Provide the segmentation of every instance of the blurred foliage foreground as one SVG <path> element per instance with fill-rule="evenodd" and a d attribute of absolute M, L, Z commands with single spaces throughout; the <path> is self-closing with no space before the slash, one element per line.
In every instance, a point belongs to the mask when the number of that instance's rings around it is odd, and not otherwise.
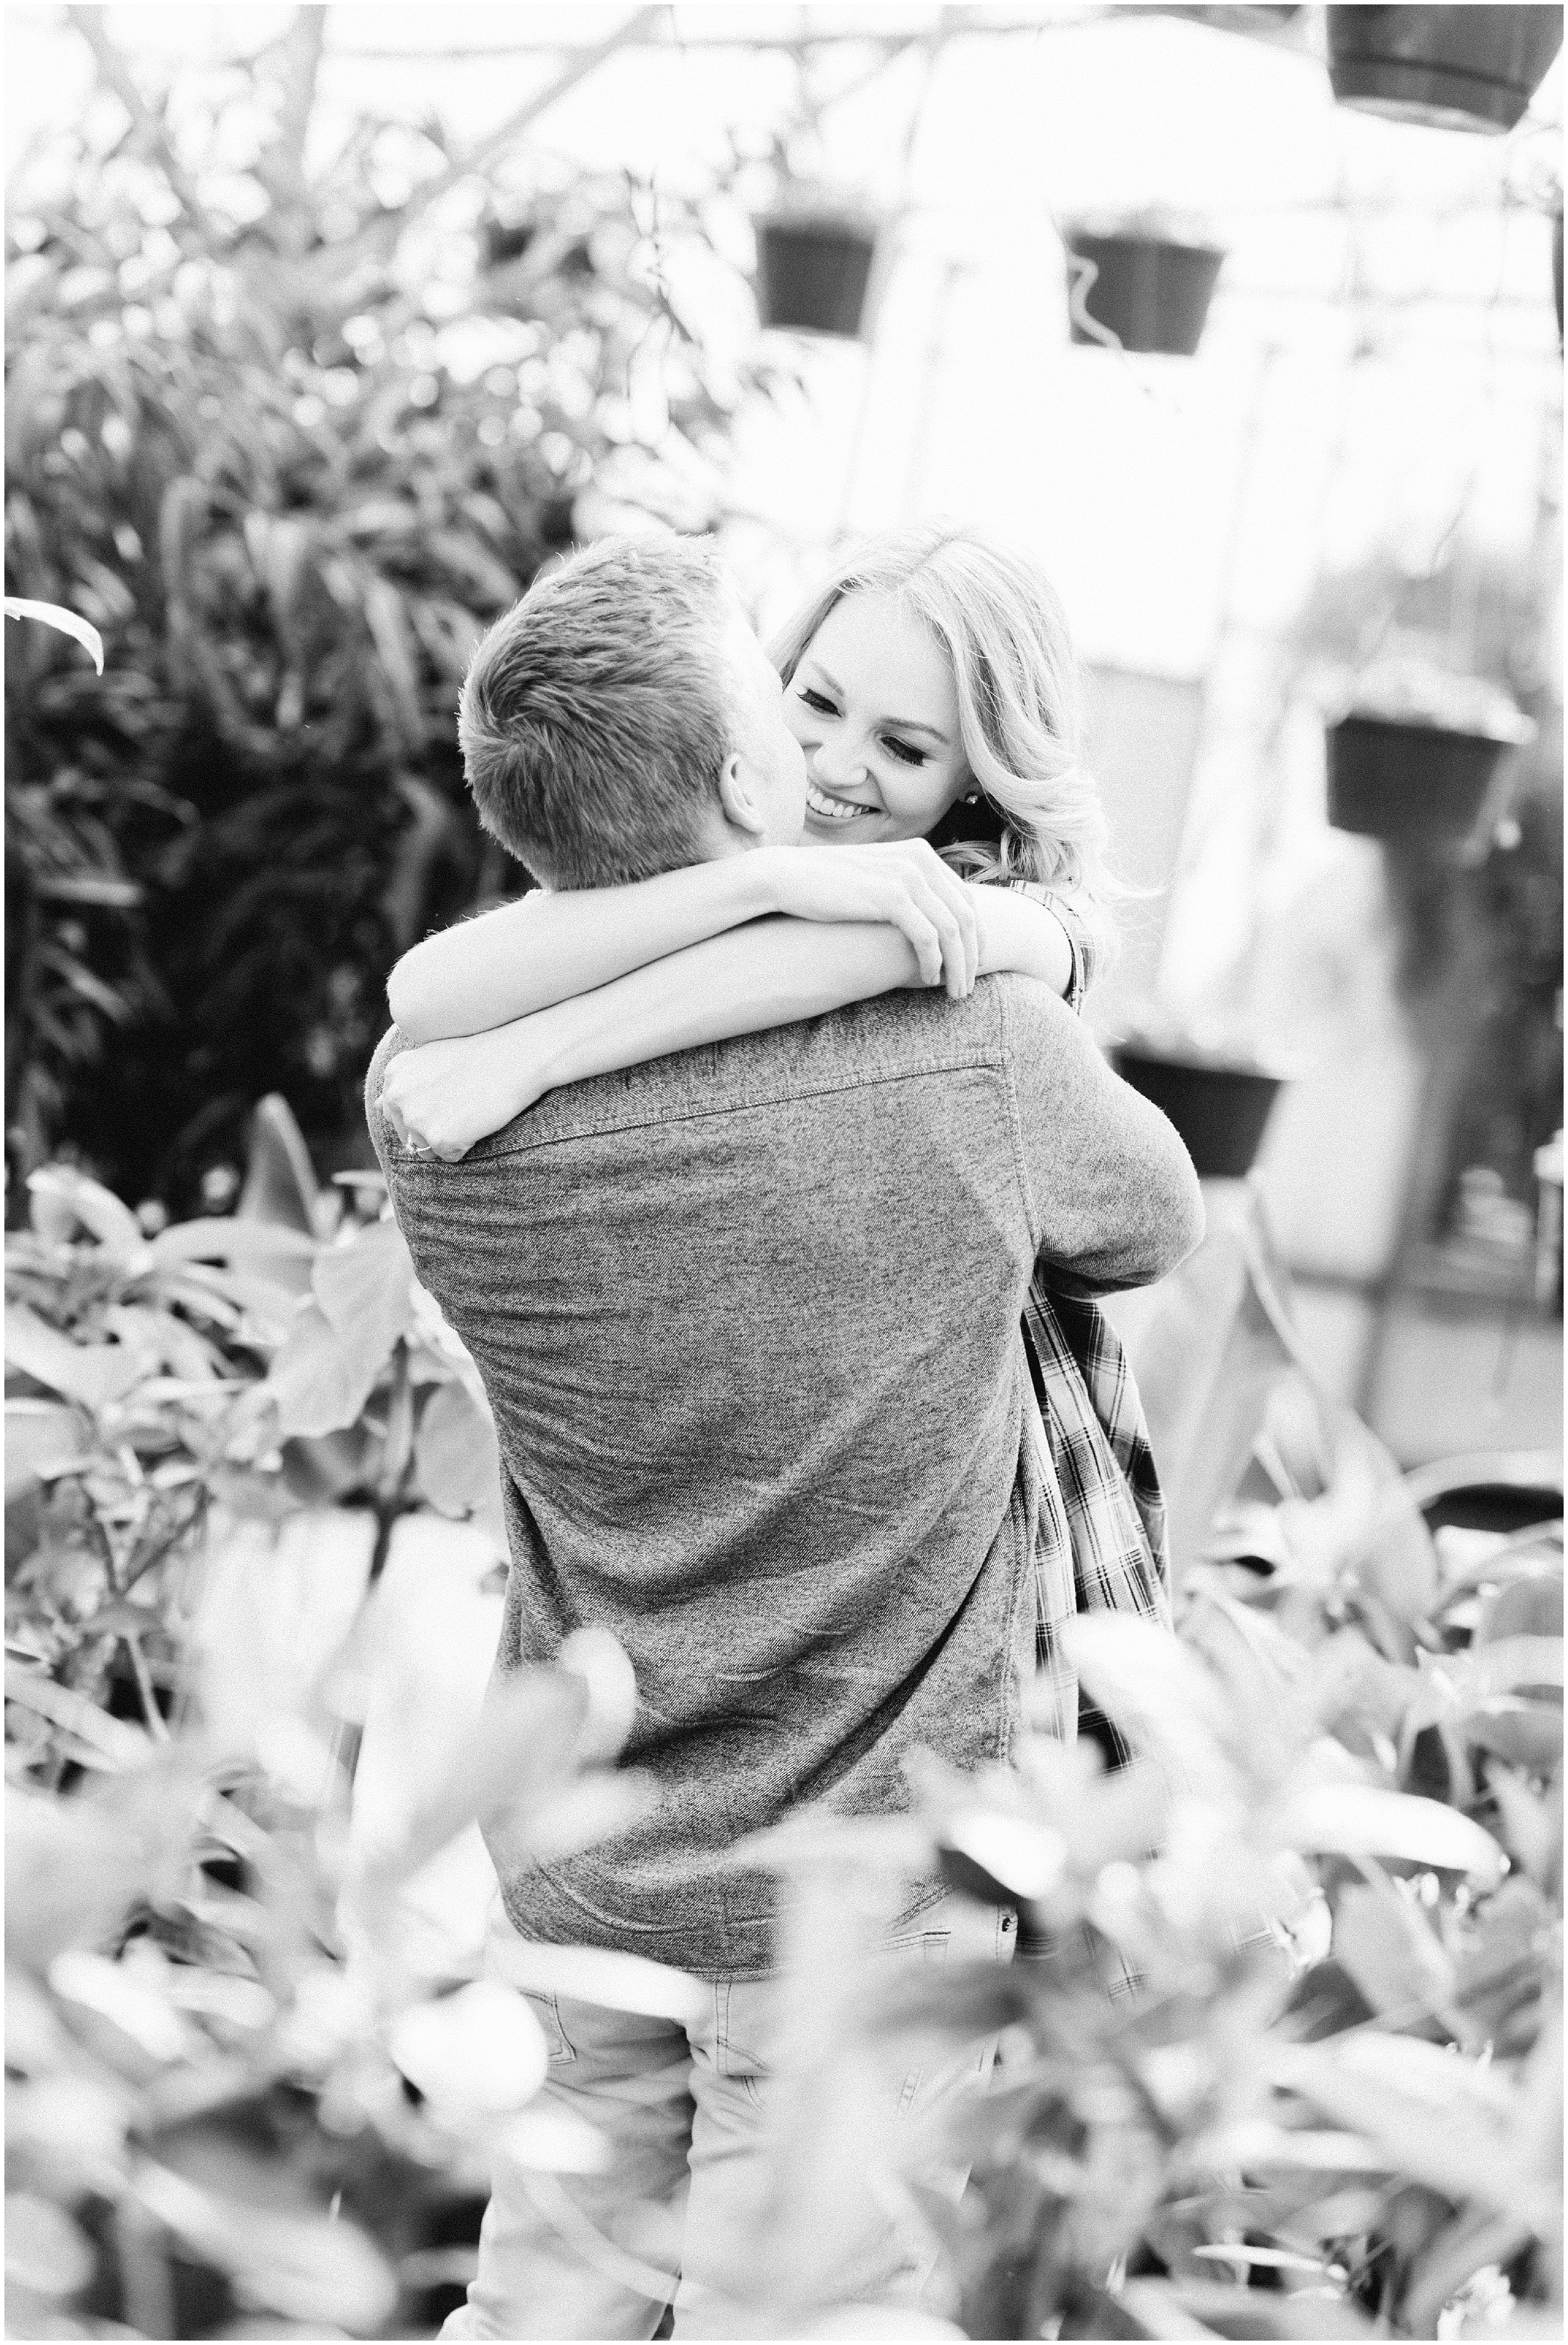
<path fill-rule="evenodd" d="M 11 1156 L 27 1172 L 68 1145 L 124 1194 L 188 1201 L 207 1166 L 238 1158 L 251 1102 L 275 1090 L 288 1096 L 322 1161 L 353 1163 L 363 1143 L 357 1088 L 381 1027 L 386 972 L 418 936 L 519 884 L 509 859 L 477 832 L 464 794 L 453 721 L 460 677 L 481 632 L 576 533 L 638 506 L 692 528 L 713 521 L 730 425 L 749 395 L 779 377 L 747 359 L 744 282 L 723 254 L 724 201 L 558 168 L 526 135 L 533 102 L 474 150 L 454 152 L 439 125 L 332 113 L 317 93 L 325 11 L 309 6 L 249 63 L 182 67 L 157 102 L 139 87 L 101 9 L 71 12 L 97 57 L 98 83 L 76 127 L 20 164 L 6 211 L 6 594 L 80 613 L 104 639 L 101 681 L 52 634 L 23 627 L 7 643 L 6 1081 Z M 728 356 L 713 352 L 704 321 L 738 303 L 743 329 Z"/>
<path fill-rule="evenodd" d="M 70 1169 L 33 1177 L 30 1227 L 7 1240 L 7 2260 L 14 2335 L 404 2336 L 430 2332 L 470 2272 L 488 2150 L 502 2133 L 546 2193 L 603 2156 L 597 2138 L 531 2107 L 545 2066 L 527 2005 L 480 1975 L 480 1948 L 417 1924 L 418 1878 L 477 1818 L 507 1833 L 518 1866 L 618 1828 L 651 1794 L 612 1761 L 631 1711 L 615 1650 L 523 1677 L 484 1715 L 393 1689 L 400 1795 L 349 1806 L 359 1739 L 387 1675 L 379 1563 L 411 1529 L 434 1533 L 440 1621 L 453 1617 L 463 1544 L 497 1555 L 494 1439 L 470 1365 L 422 1292 L 370 1183 L 319 1192 L 286 1109 L 262 1110 L 238 1213 L 158 1228 Z M 921 2239 L 944 2247 L 952 2314 L 923 2333 L 1007 2338 L 1561 2335 L 1562 1517 L 1508 1534 L 1429 1529 L 1410 1488 L 1363 1428 L 1280 1374 L 1241 1494 L 1184 1586 L 1181 1644 L 1105 1618 L 1077 1625 L 1082 1675 L 1139 1754 L 1122 1772 L 1035 1735 L 993 1776 L 919 1775 L 911 1815 L 774 1835 L 796 1892 L 786 1935 L 774 2187 L 756 2254 L 759 2334 L 806 2333 L 824 2311 L 794 2304 L 818 2210 L 845 2159 L 879 2156 L 855 2080 L 891 2056 L 910 2070 L 995 2031 L 1000 2066 L 957 2136 L 904 2129 L 899 2204 Z M 859 1964 L 855 1943 L 867 1883 L 917 1870 L 1021 1914 L 1012 1965 Z M 680 2014 L 692 1983 L 631 1958 L 551 1950 L 551 1983 L 620 2006 Z M 966 2195 L 931 2180 L 970 2166 Z"/>

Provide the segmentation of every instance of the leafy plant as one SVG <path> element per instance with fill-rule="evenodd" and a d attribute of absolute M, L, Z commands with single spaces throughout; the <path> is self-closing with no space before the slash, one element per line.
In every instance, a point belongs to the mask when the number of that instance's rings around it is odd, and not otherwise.
<path fill-rule="evenodd" d="M 543 2038 L 521 1999 L 474 1976 L 476 1950 L 403 1901 L 429 1862 L 476 1821 L 504 1835 L 512 1865 L 563 1852 L 642 1812 L 647 1789 L 612 1763 L 632 1717 L 625 1659 L 601 1636 L 495 1690 L 477 1718 L 461 1700 L 424 1701 L 399 1735 L 400 1794 L 351 1819 L 349 1792 L 379 1649 L 377 1574 L 399 1521 L 437 1509 L 497 1525 L 494 1434 L 470 1363 L 421 1290 L 370 1181 L 319 1191 L 286 1107 L 261 1109 L 239 1213 L 161 1227 L 67 1165 L 32 1176 L 29 1228 L 7 1238 L 7 2284 L 11 2333 L 35 2335 L 420 2334 L 467 2276 L 490 2146 L 502 2130 L 540 2167 L 596 2156 L 595 2146 L 526 2108 L 544 2073 Z M 685 1983 L 629 1964 L 612 1991 L 665 2007 Z"/>
<path fill-rule="evenodd" d="M 378 1558 L 400 1514 L 424 1504 L 460 1517 L 475 1510 L 501 1538 L 495 1439 L 477 1373 L 414 1274 L 393 1221 L 375 1218 L 377 1182 L 359 1178 L 322 1195 L 286 1106 L 273 1100 L 258 1110 L 249 1179 L 238 1214 L 146 1228 L 112 1193 L 71 1167 L 45 1168 L 30 1178 L 32 1226 L 7 1238 L 8 1528 L 22 1601 L 44 1607 L 28 1623 L 54 1662 L 109 1667 L 115 1641 L 135 1652 L 137 1629 L 125 1624 L 107 1640 L 98 1607 L 118 1608 L 149 1572 L 175 1569 L 191 1540 L 208 1533 L 214 1510 L 275 1522 L 295 1508 L 357 1500 L 375 1511 Z M 155 1637 L 169 1606 L 155 1580 L 147 1628 Z M 49 1593 L 60 1574 L 72 1597 L 52 1611 Z M 153 1682 L 178 1659 L 171 1647 L 150 1666 Z"/>
<path fill-rule="evenodd" d="M 1001 2036 L 994 2089 L 905 2150 L 904 2181 L 931 2244 L 945 2250 L 958 2333 L 979 2337 L 1551 2336 L 1561 2322 L 1562 1543 L 1560 1514 L 1512 1535 L 1431 1535 L 1408 1482 L 1353 1418 L 1320 1408 L 1293 1379 L 1283 1384 L 1244 1489 L 1209 1561 L 1188 1576 L 1177 1650 L 1143 1624 L 1095 1617 L 1071 1631 L 1083 1680 L 1138 1754 L 1129 1770 L 1106 1775 L 1095 1752 L 1029 1738 L 1013 1765 L 976 1780 L 927 1765 L 916 1776 L 917 1821 L 833 1826 L 776 1842 L 801 1883 L 789 1973 L 800 2044 L 807 2039 L 803 1999 L 854 1960 L 844 1909 L 852 1878 L 939 1871 L 965 1895 L 1020 1912 L 1016 1961 L 916 1968 L 897 1984 L 868 1966 L 827 2005 L 835 2040 L 797 2059 L 798 2137 L 835 2137 L 836 2076 L 866 2044 L 896 2045 L 898 2064 L 941 2064 L 989 2034 Z M 936 2177 L 970 2169 L 963 2198 Z"/>
<path fill-rule="evenodd" d="M 183 70 L 155 104 L 92 11 L 72 20 L 96 52 L 103 101 L 23 177 L 8 208 L 7 586 L 21 596 L 70 604 L 102 632 L 106 673 L 94 683 L 35 637 L 9 664 L 9 1069 L 15 1154 L 32 1170 L 66 1139 L 130 1194 L 189 1195 L 204 1163 L 235 1156 L 254 1099 L 281 1090 L 319 1149 L 350 1161 L 363 1149 L 355 1090 L 381 1022 L 385 971 L 422 930 L 520 881 L 468 817 L 452 722 L 458 685 L 478 634 L 572 537 L 582 492 L 702 525 L 713 514 L 731 417 L 763 377 L 709 358 L 701 335 L 705 280 L 722 273 L 697 201 L 554 168 L 522 136 L 530 110 L 470 154 L 453 152 L 440 127 L 362 117 L 319 165 L 319 9 L 300 8 L 286 36 L 247 66 Z"/>
<path fill-rule="evenodd" d="M 35 1670 L 11 1665 L 6 1718 L 46 1721 L 49 1744 L 11 1744 L 7 1826 L 7 2291 L 10 2334 L 42 2336 L 399 2335 L 428 2333 L 432 2294 L 463 2265 L 442 2238 L 473 2237 L 489 2149 L 504 2133 L 531 2165 L 579 2164 L 595 2147 L 527 2108 L 546 2071 L 544 2038 L 521 1997 L 472 1977 L 472 1955 L 399 1932 L 399 1892 L 447 1841 L 475 1820 L 506 1831 L 514 1863 L 562 1852 L 640 1812 L 640 1784 L 591 1761 L 613 1749 L 580 1675 L 535 1670 L 511 1681 L 477 1728 L 463 1715 L 421 1719 L 427 1761 L 409 1806 L 369 1849 L 347 1832 L 347 1775 L 330 1745 L 329 1645 L 302 1687 L 257 1681 L 256 1651 L 209 1652 L 198 1696 L 177 1733 L 162 1738 L 111 1718 Z M 68 1798 L 46 1787 L 62 1751 L 85 1781 Z M 244 1673 L 253 1700 L 238 1716 L 220 1695 Z"/>

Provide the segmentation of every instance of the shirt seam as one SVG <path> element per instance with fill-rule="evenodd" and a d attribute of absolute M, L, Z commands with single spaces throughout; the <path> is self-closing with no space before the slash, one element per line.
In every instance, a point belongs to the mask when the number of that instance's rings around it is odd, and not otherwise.
<path fill-rule="evenodd" d="M 1021 1120 L 1014 1068 L 1014 1055 L 1010 1049 L 1010 1013 L 1006 987 L 997 988 L 1001 1036 L 1000 1068 L 1004 1077 L 1008 1111 L 1008 1128 L 1013 1149 L 1015 1171 L 1029 1236 L 1031 1254 L 1037 1263 L 1039 1249 L 1039 1221 L 1027 1175 Z"/>
<path fill-rule="evenodd" d="M 617 1121 L 543 1138 L 524 1140 L 481 1155 L 470 1151 L 461 1163 L 493 1163 L 519 1154 L 531 1153 L 579 1142 L 775 1107 L 788 1107 L 807 1100 L 900 1083 L 922 1081 L 949 1073 L 977 1071 L 1002 1075 L 1008 1089 L 1010 1132 L 1017 1112 L 1011 1095 L 1011 1078 L 1004 1059 L 988 1055 L 962 1057 L 884 1075 L 872 1075 L 716 1103 L 703 1103 L 626 1121 Z M 400 1152 L 393 1158 L 400 1174 L 451 1169 L 438 1160 Z M 1013 1133 L 1015 1162 L 1018 1155 L 1018 1140 Z"/>

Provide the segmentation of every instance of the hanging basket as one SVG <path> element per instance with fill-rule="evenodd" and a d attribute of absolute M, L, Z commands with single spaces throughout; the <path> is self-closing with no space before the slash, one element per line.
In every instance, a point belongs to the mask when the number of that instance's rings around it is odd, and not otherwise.
<path fill-rule="evenodd" d="M 1250 1062 L 1179 1054 L 1129 1041 L 1115 1049 L 1113 1061 L 1121 1077 L 1167 1115 L 1185 1144 L 1200 1179 L 1244 1178 L 1255 1162 L 1282 1078 Z"/>
<path fill-rule="evenodd" d="M 1474 825 L 1508 742 L 1491 736 L 1367 715 L 1351 715 L 1330 727 L 1327 736 L 1329 821 L 1339 829 L 1387 841 L 1453 838 L 1466 835 Z"/>
<path fill-rule="evenodd" d="M 1066 239 L 1068 253 L 1093 266 L 1094 274 L 1068 266 L 1069 330 L 1073 343 L 1093 343 L 1098 339 L 1085 322 L 1085 316 L 1114 335 L 1127 352 L 1192 356 L 1199 347 L 1213 290 L 1224 256 L 1220 249 L 1135 234 L 1099 234 L 1075 228 Z"/>
<path fill-rule="evenodd" d="M 1550 5 L 1332 6 L 1327 10 L 1330 81 L 1337 100 L 1399 120 L 1458 129 L 1507 132 L 1518 124 L 1563 42 L 1563 12 Z"/>
<path fill-rule="evenodd" d="M 850 339 L 861 336 L 868 321 L 868 299 L 877 243 L 877 228 L 864 218 L 822 211 L 762 215 L 754 223 L 757 246 L 757 297 L 762 324 L 768 328 Z"/>

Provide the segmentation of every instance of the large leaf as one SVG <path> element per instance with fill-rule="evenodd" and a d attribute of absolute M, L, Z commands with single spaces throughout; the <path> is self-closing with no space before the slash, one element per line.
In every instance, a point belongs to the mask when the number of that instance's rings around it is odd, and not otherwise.
<path fill-rule="evenodd" d="M 1327 1727 L 1343 1720 L 1366 1733 L 1397 1740 L 1412 1702 L 1421 1697 L 1421 1680 L 1414 1668 L 1389 1660 L 1379 1653 L 1359 1628 L 1348 1627 L 1335 1631 L 1310 1656 L 1311 1702 L 1314 1714 Z"/>
<path fill-rule="evenodd" d="M 1474 1645 L 1477 1650 L 1520 1638 L 1562 1639 L 1563 1631 L 1563 1574 L 1561 1556 L 1552 1567 L 1526 1570 L 1498 1589 L 1484 1607 L 1475 1629 Z M 1561 1675 L 1549 1682 L 1562 1683 Z"/>
<path fill-rule="evenodd" d="M 1267 2062 L 1272 2079 L 1362 2135 L 1388 2154 L 1393 2169 L 1462 2203 L 1474 2199 L 1536 2223 L 1551 2219 L 1557 2193 L 1547 2176 L 1529 2172 L 1516 2127 L 1522 2096 L 1495 2068 L 1411 2036 L 1358 2032 L 1323 2045 L 1271 2046 Z"/>
<path fill-rule="evenodd" d="M 1373 2009 L 1385 2014 L 1437 2011 L 1452 2001 L 1456 1989 L 1453 1964 L 1420 1909 L 1392 1888 L 1351 1885 L 1339 1895 L 1334 1918 L 1332 1950 Z"/>
<path fill-rule="evenodd" d="M 301 1307 L 273 1359 L 265 1388 L 278 1407 L 281 1436 L 322 1435 L 349 1426 L 358 1420 L 379 1376 L 385 1356 L 344 1340 L 313 1302 Z"/>
<path fill-rule="evenodd" d="M 157 1365 L 156 1356 L 131 1344 L 76 1344 L 50 1325 L 24 1303 L 12 1303 L 5 1315 L 5 1362 L 53 1390 L 96 1411 L 118 1399 Z"/>
<path fill-rule="evenodd" d="M 372 574 L 363 584 L 363 609 L 374 646 L 389 686 L 404 746 L 413 757 L 421 755 L 425 746 L 425 725 L 420 682 L 418 653 L 410 634 L 403 597 L 399 589 L 384 578 Z"/>
<path fill-rule="evenodd" d="M 389 2035 L 389 2049 L 400 2069 L 437 2108 L 455 2112 L 501 2112 L 520 2108 L 531 2099 L 546 2078 L 549 2051 L 540 2025 L 525 1999 L 492 1981 L 476 1981 L 449 1996 L 418 2005 L 400 2015 Z"/>
<path fill-rule="evenodd" d="M 1138 2306 L 1152 2302 L 1142 2291 L 1155 2289 L 1150 2324 L 1144 2332 L 1152 2338 L 1174 2338 L 1183 2333 L 1166 2320 L 1160 2302 L 1176 2299 L 1189 2318 L 1205 2325 L 1195 2332 L 1243 2341 L 1249 2345 L 1271 2345 L 1271 2340 L 1302 2340 L 1302 2345 L 1329 2345 L 1329 2340 L 1372 2339 L 1381 2333 L 1356 2306 L 1333 2291 L 1319 2288 L 1288 2295 L 1250 2288 L 1184 2282 L 1179 2291 L 1161 2283 L 1128 2282 L 1123 2297 Z"/>
<path fill-rule="evenodd" d="M 5 1483 L 7 1496 L 30 1480 L 53 1474 L 67 1464 L 82 1461 L 91 1441 L 91 1421 L 76 1408 L 46 1400 L 7 1400 L 5 1414 Z"/>
<path fill-rule="evenodd" d="M 46 1674 L 8 1660 L 5 1666 L 5 1696 L 73 1733 L 112 1767 L 132 1766 L 147 1756 L 148 1741 L 141 1730 L 107 1714 L 77 1689 L 58 1683 Z"/>
<path fill-rule="evenodd" d="M 267 1348 L 283 1342 L 299 1310 L 299 1293 L 278 1280 L 202 1262 L 192 1262 L 177 1275 L 171 1272 L 160 1274 L 159 1287 L 164 1298 L 197 1316 L 204 1316 L 227 1328 L 243 1331 L 245 1339 Z"/>
<path fill-rule="evenodd" d="M 172 1376 L 194 1385 L 209 1384 L 224 1375 L 227 1364 L 221 1352 L 172 1312 L 140 1304 L 121 1304 L 110 1307 L 104 1315 L 105 1328 L 119 1341 L 147 1355 L 157 1366 L 167 1368 Z"/>
<path fill-rule="evenodd" d="M 501 1468 L 499 1451 L 491 1414 L 459 1380 L 438 1386 L 424 1403 L 415 1437 L 414 1457 L 420 1487 L 430 1504 L 444 1514 L 459 1518 L 485 1504 L 497 1488 Z"/>
<path fill-rule="evenodd" d="M 1512 1857 L 1522 1865 L 1533 1881 L 1548 1889 L 1560 1882 L 1563 1842 L 1563 1791 L 1560 1778 L 1547 1792 L 1538 1792 L 1506 1766 L 1493 1766 L 1489 1771 L 1490 1789 L 1496 1802 L 1503 1837 Z"/>
<path fill-rule="evenodd" d="M 268 1222 L 216 1217 L 197 1219 L 170 1226 L 149 1242 L 149 1252 L 155 1267 L 178 1263 L 313 1263 L 320 1245 L 319 1240 L 295 1228 Z"/>
<path fill-rule="evenodd" d="M 1278 1818 L 1279 1832 L 1289 1843 L 1307 1853 L 1391 1858 L 1433 1870 L 1460 1872 L 1484 1887 L 1493 1886 L 1502 1878 L 1506 1859 L 1493 1838 L 1468 1818 L 1437 1802 L 1358 1783 L 1328 1783 L 1297 1792 L 1287 1801 Z"/>
<path fill-rule="evenodd" d="M 200 2259 L 228 2273 L 242 2299 L 302 2322 L 332 2324 L 353 2333 L 375 2334 L 392 2313 L 398 2293 L 395 2277 L 379 2248 L 359 2227 L 340 2217 L 285 2211 L 266 2204 L 260 2190 L 241 2199 L 204 2189 L 162 2165 L 146 2160 L 135 2171 L 134 2187 L 144 2206 Z"/>
<path fill-rule="evenodd" d="M 578 1742 L 579 1756 L 586 1762 L 610 1762 L 620 1753 L 632 1731 L 639 1703 L 634 1670 L 626 1651 L 612 1632 L 599 1625 L 587 1625 L 570 1633 L 556 1652 L 555 1666 L 579 1677 L 588 1688 L 589 1708 Z"/>
<path fill-rule="evenodd" d="M 1070 1653 L 1084 1688 L 1139 1752 L 1159 1760 L 1187 1790 L 1222 1795 L 1229 1790 L 1229 1771 L 1221 1749 L 1225 1721 L 1219 1686 L 1196 1656 L 1160 1628 L 1123 1615 L 1098 1613 L 1077 1616 L 1066 1633 Z"/>
<path fill-rule="evenodd" d="M 32 1172 L 27 1181 L 34 1227 L 41 1227 L 40 1210 L 52 1209 L 70 1223 L 85 1226 L 103 1245 L 135 1258 L 146 1254 L 147 1243 L 134 1214 L 108 1190 L 72 1166 L 52 1165 Z M 75 1233 L 68 1226 L 63 1234 Z"/>
<path fill-rule="evenodd" d="M 93 2274 L 96 2259 L 92 2244 L 66 2213 L 48 2200 L 27 2193 L 7 2192 L 5 2200 L 5 2266 L 8 2288 L 18 2285 L 42 2296 L 66 2297 L 84 2288 Z"/>
<path fill-rule="evenodd" d="M 124 1961 L 87 1950 L 73 1949 L 62 1953 L 50 1966 L 48 1985 L 61 2001 L 107 2020 L 130 2049 L 131 2060 L 120 2059 L 121 2069 L 140 2070 L 145 2060 L 161 2066 L 184 2057 L 199 2056 L 205 2046 L 169 2000 Z"/>
<path fill-rule="evenodd" d="M 938 1850 L 943 1877 L 962 1893 L 983 1903 L 1009 1906 L 1044 1897 L 1059 1883 L 1068 1861 L 1068 1843 L 1060 1832 L 1030 1820 L 978 1808 L 949 1819 L 942 1829 Z"/>
<path fill-rule="evenodd" d="M 1549 1966 L 1558 1925 L 1552 1906 L 1533 1881 L 1516 1875 L 1481 1904 L 1462 1939 L 1456 1968 L 1455 1995 L 1476 2019 L 1484 2037 L 1502 2041 L 1510 2015 L 1523 2009 L 1535 2010 L 1551 1977 Z"/>
<path fill-rule="evenodd" d="M 1478 1705 L 1464 1721 L 1462 1732 L 1468 1744 L 1524 1768 L 1533 1776 L 1547 1776 L 1557 1771 L 1563 1751 L 1563 1718 L 1561 1703 L 1502 1696 Z"/>
<path fill-rule="evenodd" d="M 278 1524 L 254 1519 L 217 1526 L 202 1559 L 191 1633 L 207 1730 L 229 1748 L 250 1744 L 268 1722 L 309 1716 L 318 1686 L 348 1637 L 365 1599 L 376 1536 L 375 1518 L 369 1510 L 326 1506 L 293 1510 Z"/>
<path fill-rule="evenodd" d="M 321 1250 L 315 1262 L 311 1281 L 316 1302 L 339 1340 L 377 1372 L 384 1365 L 398 1339 L 409 1330 L 414 1272 L 407 1245 L 395 1223 L 388 1220 L 357 1231 L 344 1242 Z"/>
<path fill-rule="evenodd" d="M 105 656 L 103 641 L 98 630 L 75 613 L 56 604 L 6 595 L 4 599 L 5 616 L 18 620 L 30 619 L 46 624 L 74 638 L 87 650 L 100 676 L 104 672 Z"/>
<path fill-rule="evenodd" d="M 493 1856 L 504 1836 L 522 1867 L 532 1861 L 534 1839 L 545 1813 L 554 1812 L 576 1776 L 579 1739 L 588 1714 L 589 1696 L 582 1680 L 562 1671 L 529 1668 L 490 1686 L 481 1711 L 454 1747 L 446 1743 L 424 1775 L 393 1808 L 358 1835 L 356 1908 L 372 1941 L 386 1921 L 389 1901 L 399 1883 L 411 1875 L 477 1820 L 484 1824 Z"/>
<path fill-rule="evenodd" d="M 1484 1744 L 1492 1721 L 1501 1716 L 1514 1718 L 1527 1711 L 1541 1711 L 1540 1726 L 1548 1731 L 1554 1726 L 1561 1744 L 1563 1645 L 1561 1636 L 1514 1635 L 1439 1660 L 1422 1654 L 1423 1668 L 1405 1721 L 1407 1731 L 1438 1723 L 1451 1726 Z M 1510 1698 L 1527 1693 L 1537 1697 L 1528 1702 Z"/>
<path fill-rule="evenodd" d="M 289 1495 L 299 1503 L 311 1508 L 331 1503 L 369 1480 L 382 1441 L 371 1426 L 358 1423 L 323 1436 L 290 1437 L 281 1445 L 283 1477 Z"/>
<path fill-rule="evenodd" d="M 238 1211 L 241 1218 L 278 1223 L 310 1235 L 316 1233 L 319 1191 L 306 1146 L 291 1111 L 281 1095 L 269 1094 L 258 1104 L 252 1119 L 247 1172 Z"/>
<path fill-rule="evenodd" d="M 7 1794 L 5 1848 L 5 1938 L 8 1956 L 41 1974 L 66 1948 L 101 1945 L 115 1937 L 132 1905 L 169 1900 L 187 1883 L 200 1786 L 186 1756 L 173 1747 L 156 1752 L 139 1732 L 98 1712 L 96 1728 L 67 1704 L 93 1708 L 75 1690 L 35 1680 L 24 1690 L 8 1670 L 8 1699 L 52 1694 L 63 1699 L 58 1716 L 106 1743 L 113 1730 L 122 1738 L 118 1759 L 67 1799 L 10 1790 Z"/>

